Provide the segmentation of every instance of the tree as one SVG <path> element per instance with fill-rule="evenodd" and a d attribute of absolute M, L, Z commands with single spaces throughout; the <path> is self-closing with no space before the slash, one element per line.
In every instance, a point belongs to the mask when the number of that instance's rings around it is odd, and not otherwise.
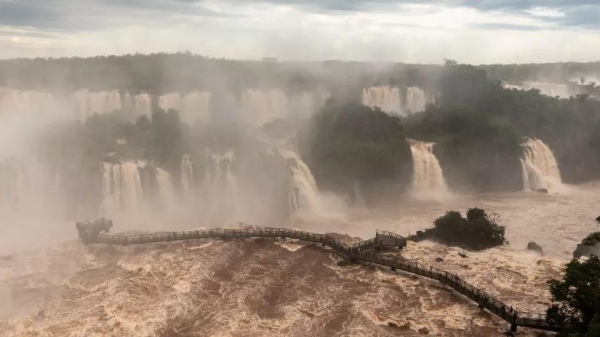
<path fill-rule="evenodd" d="M 489 214 L 484 210 L 479 208 L 472 208 L 467 211 L 467 217 L 463 218 L 460 212 L 454 211 L 448 211 L 444 216 L 437 218 L 434 222 L 434 228 L 418 233 L 418 238 L 438 240 L 446 244 L 455 245 L 469 249 L 480 250 L 502 245 L 507 243 L 505 236 L 505 227 L 498 225 L 499 216 L 495 213 Z"/>
<path fill-rule="evenodd" d="M 573 260 L 566 265 L 566 269 L 562 281 L 554 280 L 549 281 L 550 290 L 554 304 L 549 307 L 547 311 L 547 321 L 564 329 L 559 336 L 585 337 L 600 336 L 600 260 L 597 256 L 593 255 L 585 261 Z"/>
<path fill-rule="evenodd" d="M 356 104 L 350 104 L 338 105 L 331 103 L 322 111 L 313 116 L 309 133 L 307 157 L 309 158 L 309 164 L 318 182 L 322 186 L 338 192 L 353 195 L 355 183 L 359 183 L 362 191 L 368 199 L 369 190 L 380 192 L 384 185 L 392 186 L 407 186 L 412 173 L 412 155 L 404 134 L 404 130 L 399 118 L 385 113 L 379 109 Z"/>
<path fill-rule="evenodd" d="M 474 102 L 482 92 L 484 92 L 492 82 L 488 80 L 485 71 L 470 65 L 459 64 L 455 61 L 450 60 L 446 60 L 444 67 L 442 69 L 439 87 L 439 91 L 441 94 L 441 102 L 443 106 L 451 106 L 459 104 L 465 104 Z"/>

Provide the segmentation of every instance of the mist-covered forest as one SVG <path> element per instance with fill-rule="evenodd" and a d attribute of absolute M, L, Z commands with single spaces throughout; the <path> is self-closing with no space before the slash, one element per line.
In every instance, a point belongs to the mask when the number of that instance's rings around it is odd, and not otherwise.
<path fill-rule="evenodd" d="M 427 91 L 435 89 L 443 68 L 441 65 L 413 64 L 382 62 L 350 62 L 333 60 L 320 62 L 279 62 L 269 59 L 258 61 L 243 61 L 211 58 L 189 53 L 140 54 L 119 56 L 100 56 L 88 58 L 48 58 L 0 60 L 0 85 L 17 89 L 51 91 L 71 91 L 85 87 L 91 91 L 120 90 L 132 93 L 144 92 L 159 94 L 173 91 L 186 92 L 193 90 L 226 90 L 234 93 L 248 87 L 277 87 L 292 91 L 324 87 L 339 94 L 354 89 L 377 85 L 406 86 L 417 86 Z M 600 62 L 580 63 L 569 62 L 541 64 L 504 64 L 480 65 L 476 67 L 484 70 L 489 79 L 510 82 L 535 81 L 557 83 L 580 83 L 583 79 L 589 90 L 597 92 L 597 88 L 590 82 L 597 82 L 600 77 Z"/>
<path fill-rule="evenodd" d="M 0 85 L 25 90 L 64 92 L 85 88 L 91 91 L 114 90 L 131 93 L 149 92 L 155 95 L 200 90 L 212 92 L 208 119 L 184 122 L 178 109 L 161 109 L 154 95 L 150 114 L 139 116 L 125 106 L 110 113 L 96 114 L 84 120 L 61 123 L 39 139 L 38 156 L 55 171 L 70 177 L 64 189 L 69 198 L 81 200 L 85 190 L 101 190 L 103 182 L 99 172 L 103 162 L 117 164 L 123 160 L 144 161 L 169 173 L 176 193 L 183 193 L 182 158 L 188 158 L 195 171 L 194 181 L 185 183 L 198 186 L 215 177 L 217 171 L 230 172 L 251 194 L 259 193 L 268 200 L 268 208 L 281 210 L 276 218 L 284 217 L 294 209 L 290 190 L 294 192 L 290 170 L 305 168 L 298 161 L 277 151 L 283 143 L 299 153 L 310 169 L 320 190 L 333 191 L 354 201 L 358 189 L 369 200 L 386 194 L 401 195 L 410 189 L 414 165 L 409 140 L 434 142 L 433 150 L 443 170 L 443 176 L 451 190 L 472 192 L 522 190 L 524 185 L 523 160 L 525 139 L 540 139 L 554 152 L 564 183 L 575 183 L 600 179 L 600 103 L 591 94 L 583 93 L 569 98 L 549 97 L 536 90 L 519 90 L 508 88 L 499 80 L 514 81 L 532 77 L 564 80 L 577 73 L 595 74 L 600 64 L 470 66 L 447 60 L 444 66 L 346 62 L 296 63 L 269 61 L 238 61 L 211 59 L 185 53 L 97 57 L 93 58 L 14 60 L 0 62 Z M 256 128 L 239 119 L 227 103 L 227 94 L 238 95 L 248 88 L 277 88 L 289 93 L 319 90 L 328 92 L 329 97 L 323 106 L 311 116 L 290 114 L 273 118 Z M 360 91 L 369 86 L 420 87 L 430 98 L 423 111 L 400 114 L 362 105 Z M 156 178 L 142 179 L 143 191 L 158 190 Z M 102 203 L 99 192 L 90 198 L 89 205 Z M 585 86 L 594 89 L 595 83 Z"/>

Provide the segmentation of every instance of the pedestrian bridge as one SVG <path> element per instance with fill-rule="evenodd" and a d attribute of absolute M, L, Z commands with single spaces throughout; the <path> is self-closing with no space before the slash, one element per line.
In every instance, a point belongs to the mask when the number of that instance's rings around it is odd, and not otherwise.
<path fill-rule="evenodd" d="M 108 234 L 112 224 L 111 220 L 101 219 L 95 222 L 77 223 L 80 238 L 83 242 L 116 245 L 124 245 L 215 238 L 287 238 L 316 243 L 330 248 L 354 261 L 361 261 L 388 267 L 393 271 L 401 271 L 417 275 L 438 281 L 457 291 L 493 314 L 511 324 L 511 331 L 516 332 L 518 326 L 551 331 L 560 331 L 560 328 L 547 322 L 545 314 L 535 314 L 519 312 L 503 302 L 468 283 L 455 274 L 436 268 L 398 257 L 381 256 L 376 252 L 384 247 L 395 247 L 401 249 L 406 247 L 407 242 L 405 238 L 397 234 L 385 231 L 377 231 L 374 238 L 353 244 L 347 244 L 329 235 L 284 228 L 213 229 L 184 231 L 172 231 L 135 234 Z"/>

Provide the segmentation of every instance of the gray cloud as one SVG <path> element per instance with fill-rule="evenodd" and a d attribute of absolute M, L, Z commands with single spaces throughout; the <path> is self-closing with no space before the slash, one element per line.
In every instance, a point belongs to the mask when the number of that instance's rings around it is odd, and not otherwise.
<path fill-rule="evenodd" d="M 505 30 L 528 31 L 538 31 L 544 29 L 548 29 L 544 27 L 525 25 L 510 24 L 502 23 L 480 23 L 471 25 L 471 26 L 476 28 L 488 30 Z"/>
<path fill-rule="evenodd" d="M 150 19 L 163 18 L 170 16 L 217 17 L 229 17 L 228 13 L 217 12 L 206 7 L 206 0 L 0 0 L 0 25 L 27 27 L 50 30 L 90 30 L 138 23 L 151 24 Z M 285 4 L 309 11 L 370 11 L 385 10 L 392 6 L 407 4 L 435 4 L 441 6 L 459 6 L 472 8 L 482 11 L 492 11 L 515 12 L 525 16 L 535 17 L 536 20 L 562 26 L 569 26 L 590 29 L 600 29 L 600 3 L 596 0 L 547 0 L 542 2 L 538 0 L 372 0 L 228 0 L 232 3 L 252 4 L 257 3 Z M 543 7 L 559 10 L 565 13 L 564 17 L 555 18 L 535 16 L 528 12 L 537 7 Z M 508 25 L 489 23 L 478 27 L 485 29 L 511 29 Z M 527 30 L 527 27 L 514 26 L 513 29 Z"/>
<path fill-rule="evenodd" d="M 167 17 L 171 15 L 176 15 L 202 17 L 225 17 L 230 15 L 211 10 L 203 6 L 200 2 L 191 0 L 0 0 L 0 25 L 22 27 L 30 27 L 47 30 L 68 31 L 91 30 L 137 23 L 152 24 L 148 19 Z"/>

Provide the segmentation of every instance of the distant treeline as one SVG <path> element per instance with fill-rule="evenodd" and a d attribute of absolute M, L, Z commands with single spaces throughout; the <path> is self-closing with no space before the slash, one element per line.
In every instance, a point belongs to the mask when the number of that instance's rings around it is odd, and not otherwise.
<path fill-rule="evenodd" d="M 443 66 L 431 65 L 393 63 L 325 61 L 321 62 L 279 62 L 271 60 L 257 61 L 243 61 L 209 58 L 188 53 L 165 54 L 167 53 L 146 55 L 102 56 L 88 58 L 28 59 L 0 60 L 0 85 L 17 89 L 48 91 L 72 91 L 83 87 L 93 91 L 120 90 L 132 93 L 144 92 L 159 94 L 173 91 L 184 92 L 195 90 L 223 91 L 235 93 L 247 88 L 265 88 L 276 87 L 291 91 L 323 89 L 337 96 L 354 95 L 356 90 L 364 87 L 386 85 L 403 87 L 418 86 L 429 92 L 435 91 Z M 600 62 L 588 63 L 570 63 L 503 65 L 483 65 L 478 67 L 484 70 L 490 79 L 513 82 L 529 80 L 562 83 L 583 78 L 590 80 L 600 78 Z"/>

